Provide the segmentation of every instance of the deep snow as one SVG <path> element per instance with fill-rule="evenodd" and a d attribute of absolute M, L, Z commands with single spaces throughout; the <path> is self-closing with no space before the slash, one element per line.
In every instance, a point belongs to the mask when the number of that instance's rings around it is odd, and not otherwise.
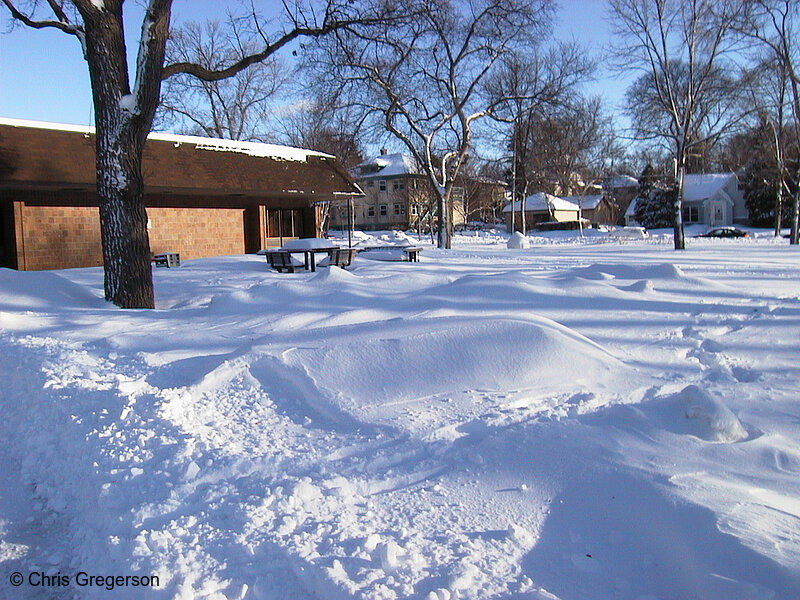
<path fill-rule="evenodd" d="M 509 249 L 505 233 L 480 231 L 460 235 L 449 252 L 426 245 L 418 264 L 357 259 L 351 268 L 280 274 L 269 270 L 262 256 L 240 256 L 184 262 L 180 268 L 155 270 L 157 310 L 123 311 L 103 302 L 101 269 L 22 273 L 0 269 L 0 340 L 4 376 L 0 390 L 0 596 L 30 598 L 273 598 L 659 600 L 787 600 L 800 597 L 800 294 L 798 250 L 762 232 L 746 240 L 689 240 L 688 251 L 674 252 L 670 235 L 657 233 L 646 240 L 610 242 L 604 233 L 556 233 L 530 238 L 530 248 Z M 158 575 L 158 589 L 81 587 L 74 580 L 79 571 L 100 575 Z M 67 576 L 70 585 L 13 588 L 8 579 L 13 571 Z M 392 242 L 403 235 L 361 240 L 365 245 Z"/>

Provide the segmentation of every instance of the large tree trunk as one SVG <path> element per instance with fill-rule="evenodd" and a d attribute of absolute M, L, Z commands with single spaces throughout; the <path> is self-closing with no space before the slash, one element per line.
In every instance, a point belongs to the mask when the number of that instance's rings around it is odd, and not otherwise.
<path fill-rule="evenodd" d="M 134 91 L 130 90 L 121 1 L 106 0 L 101 10 L 95 6 L 80 5 L 86 30 L 85 55 L 90 74 L 95 111 L 97 187 L 105 274 L 104 289 L 106 299 L 123 308 L 154 308 L 154 298 L 142 170 L 143 150 L 158 103 L 165 44 L 169 26 L 170 0 L 150 0 L 143 24 L 137 64 L 137 81 Z"/>
<path fill-rule="evenodd" d="M 154 299 L 146 209 L 144 204 L 141 168 L 142 150 L 127 136 L 120 136 L 115 143 L 98 132 L 97 151 L 97 166 L 98 174 L 97 191 L 100 202 L 101 237 L 105 270 L 104 290 L 106 299 L 123 308 L 154 308 Z"/>

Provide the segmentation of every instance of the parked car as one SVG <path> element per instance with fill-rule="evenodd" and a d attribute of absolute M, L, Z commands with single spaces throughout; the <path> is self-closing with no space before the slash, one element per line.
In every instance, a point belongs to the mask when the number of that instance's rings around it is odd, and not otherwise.
<path fill-rule="evenodd" d="M 717 227 L 694 237 L 711 238 L 740 238 L 749 237 L 749 233 L 734 227 Z"/>

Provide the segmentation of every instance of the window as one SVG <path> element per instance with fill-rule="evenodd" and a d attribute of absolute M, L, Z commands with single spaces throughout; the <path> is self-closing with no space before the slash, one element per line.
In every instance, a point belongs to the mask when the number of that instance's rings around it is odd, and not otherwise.
<path fill-rule="evenodd" d="M 410 207 L 410 212 L 412 216 L 418 216 L 418 208 L 417 204 L 411 204 Z"/>
<path fill-rule="evenodd" d="M 401 215 L 401 205 L 399 204 L 394 204 L 394 215 L 398 216 Z"/>
<path fill-rule="evenodd" d="M 396 190 L 401 189 L 399 188 L 400 182 L 397 180 L 395 180 L 393 183 L 393 189 Z"/>
<path fill-rule="evenodd" d="M 398 189 L 401 190 L 405 190 L 405 182 L 404 180 L 400 180 L 398 183 Z"/>
<path fill-rule="evenodd" d="M 379 190 L 382 191 L 386 191 L 387 189 L 386 184 L 386 180 L 380 180 L 379 183 Z"/>
<path fill-rule="evenodd" d="M 368 216 L 370 217 L 374 217 L 375 215 L 375 207 L 373 206 L 369 206 L 367 212 Z"/>
<path fill-rule="evenodd" d="M 371 188 L 374 187 L 374 181 L 372 180 L 368 180 L 366 185 Z"/>
<path fill-rule="evenodd" d="M 388 206 L 385 204 L 381 204 L 380 207 L 380 215 L 383 216 L 387 216 L 388 212 Z"/>
<path fill-rule="evenodd" d="M 685 222 L 690 223 L 696 223 L 700 222 L 700 211 L 698 206 L 684 206 L 683 213 L 683 217 Z"/>
<path fill-rule="evenodd" d="M 266 219 L 267 235 L 275 238 L 284 237 L 300 237 L 303 233 L 303 215 L 301 210 L 281 209 L 273 209 L 267 211 Z"/>

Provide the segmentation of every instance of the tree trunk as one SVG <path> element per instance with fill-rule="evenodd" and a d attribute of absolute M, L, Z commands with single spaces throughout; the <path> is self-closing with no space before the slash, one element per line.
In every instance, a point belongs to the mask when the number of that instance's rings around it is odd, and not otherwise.
<path fill-rule="evenodd" d="M 777 239 L 781 235 L 782 223 L 783 199 L 783 179 L 781 175 L 779 178 L 776 195 L 775 204 L 774 227 L 774 235 Z"/>
<path fill-rule="evenodd" d="M 106 299 L 123 308 L 154 308 L 154 297 L 142 169 L 143 151 L 159 99 L 164 50 L 169 24 L 170 0 L 152 0 L 147 8 L 140 42 L 136 89 L 131 93 L 128 71 L 121 2 L 106 1 L 101 10 L 84 5 L 81 10 L 86 30 L 85 56 L 90 74 L 95 111 L 97 187 L 104 266 L 104 290 Z"/>
<path fill-rule="evenodd" d="M 104 289 L 106 299 L 123 308 L 154 308 L 154 300 L 146 210 L 144 206 L 140 163 L 141 156 L 126 161 L 127 165 L 106 166 L 107 158 L 98 158 L 98 170 L 119 168 L 118 173 L 129 182 L 123 186 L 110 182 L 98 182 L 98 194 L 100 201 L 101 236 L 105 271 Z M 121 162 L 114 157 L 110 162 Z"/>
<path fill-rule="evenodd" d="M 791 224 L 790 245 L 798 245 L 800 242 L 800 233 L 799 229 L 800 221 L 800 186 L 799 185 L 794 196 L 791 217 Z M 798 177 L 800 177 L 800 172 L 798 172 Z"/>
<path fill-rule="evenodd" d="M 677 191 L 674 203 L 674 250 L 685 250 L 685 241 L 682 214 L 685 174 L 686 169 L 685 164 L 679 164 L 677 172 Z"/>
<path fill-rule="evenodd" d="M 434 192 L 436 196 L 437 206 L 437 212 L 439 217 L 438 221 L 437 236 L 437 248 L 447 248 L 447 215 L 445 199 L 438 187 L 438 185 L 435 178 L 431 178 L 432 185 L 434 186 Z"/>

